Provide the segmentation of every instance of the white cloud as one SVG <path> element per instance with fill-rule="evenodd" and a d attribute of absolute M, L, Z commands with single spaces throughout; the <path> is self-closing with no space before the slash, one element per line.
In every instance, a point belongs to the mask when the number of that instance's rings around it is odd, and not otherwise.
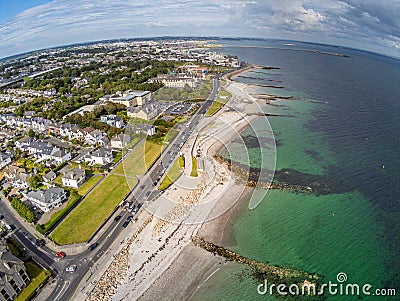
<path fill-rule="evenodd" d="M 191 35 L 195 36 L 214 35 L 264 37 L 298 39 L 329 43 L 340 43 L 350 46 L 367 48 L 396 55 L 400 54 L 398 46 L 400 34 L 400 0 L 392 0 L 390 5 L 378 0 L 213 0 L 160 0 L 156 2 L 152 0 L 111 0 L 107 1 L 85 0 L 55 0 L 50 3 L 31 8 L 17 15 L 12 21 L 0 26 L 0 57 L 35 49 L 83 41 L 125 37 L 143 37 L 165 35 Z"/>

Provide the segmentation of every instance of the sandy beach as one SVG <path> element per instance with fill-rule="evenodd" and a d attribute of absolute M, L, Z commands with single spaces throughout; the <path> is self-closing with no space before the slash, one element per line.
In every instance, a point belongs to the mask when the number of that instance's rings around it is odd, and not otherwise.
<path fill-rule="evenodd" d="M 182 300 L 190 298 L 199 286 L 203 282 L 226 262 L 225 258 L 213 255 L 193 244 L 191 238 L 197 236 L 202 237 L 211 242 L 221 245 L 223 241 L 225 228 L 230 217 L 243 201 L 247 201 L 250 189 L 244 186 L 229 170 L 225 164 L 217 162 L 213 157 L 224 148 L 229 151 L 229 143 L 234 140 L 244 144 L 239 134 L 243 130 L 258 116 L 249 114 L 257 109 L 256 100 L 245 91 L 246 85 L 233 82 L 229 78 L 225 89 L 232 93 L 232 97 L 225 107 L 212 117 L 207 118 L 199 125 L 197 134 L 190 138 L 183 149 L 186 165 L 182 176 L 156 200 L 145 205 L 133 234 L 113 257 L 106 263 L 99 280 L 87 294 L 86 300 Z M 199 177 L 190 177 L 192 153 L 198 155 Z M 253 108 L 250 103 L 256 104 Z"/>

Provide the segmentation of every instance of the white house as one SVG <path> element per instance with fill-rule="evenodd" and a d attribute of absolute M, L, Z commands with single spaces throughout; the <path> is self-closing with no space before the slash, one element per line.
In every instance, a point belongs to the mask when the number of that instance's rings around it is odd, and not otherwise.
<path fill-rule="evenodd" d="M 156 127 L 151 125 L 145 124 L 138 124 L 133 126 L 132 125 L 132 129 L 133 133 L 138 134 L 145 134 L 149 136 L 151 136 L 155 134 L 156 132 Z"/>
<path fill-rule="evenodd" d="M 130 143 L 131 139 L 132 138 L 128 135 L 122 133 L 118 135 L 111 140 L 111 147 L 117 149 L 121 149 Z"/>
<path fill-rule="evenodd" d="M 48 142 L 40 141 L 35 141 L 28 145 L 27 147 L 28 153 L 35 156 L 37 159 L 42 160 L 49 160 L 54 161 L 55 164 L 59 164 L 63 162 L 69 161 L 71 158 L 71 153 L 65 149 L 61 149 L 56 146 L 55 146 Z"/>
<path fill-rule="evenodd" d="M 26 193 L 23 192 L 23 196 L 24 196 L 35 205 L 45 212 L 49 212 L 53 208 L 61 206 L 63 202 L 67 199 L 66 192 L 61 188 L 55 187 L 51 187 L 47 190 L 30 191 Z"/>
<path fill-rule="evenodd" d="M 52 171 L 50 170 L 49 172 L 42 176 L 42 178 L 44 182 L 48 183 L 56 179 L 57 175 Z"/>
<path fill-rule="evenodd" d="M 112 150 L 108 148 L 104 147 L 87 154 L 84 158 L 84 161 L 89 163 L 91 165 L 99 164 L 100 165 L 104 165 L 112 162 L 113 159 Z"/>
<path fill-rule="evenodd" d="M 148 120 L 156 118 L 161 112 L 161 111 L 158 104 L 153 102 L 152 103 L 148 103 L 142 106 L 132 107 L 128 107 L 127 111 L 127 115 L 128 117 L 137 118 Z"/>
<path fill-rule="evenodd" d="M 85 171 L 84 169 L 75 168 L 70 170 L 63 176 L 62 177 L 62 183 L 63 185 L 68 187 L 77 188 L 81 186 L 85 181 L 86 176 Z"/>
<path fill-rule="evenodd" d="M 111 114 L 109 115 L 104 115 L 100 117 L 100 121 L 106 123 L 111 126 L 119 128 L 123 128 L 125 127 L 125 123 L 122 119 L 121 117 Z"/>
<path fill-rule="evenodd" d="M 64 149 L 59 149 L 50 155 L 50 159 L 55 161 L 58 164 L 62 164 L 60 163 L 66 162 L 72 159 L 70 158 L 72 157 L 70 152 Z"/>
<path fill-rule="evenodd" d="M 16 188 L 27 188 L 29 185 L 29 176 L 24 168 L 21 168 L 13 165 L 9 165 L 5 168 L 4 175 L 4 176 L 8 182 L 10 182 L 13 187 Z"/>
<path fill-rule="evenodd" d="M 95 145 L 99 143 L 106 135 L 105 133 L 100 131 L 101 130 L 94 130 L 86 134 L 85 138 L 85 142 L 91 145 Z"/>

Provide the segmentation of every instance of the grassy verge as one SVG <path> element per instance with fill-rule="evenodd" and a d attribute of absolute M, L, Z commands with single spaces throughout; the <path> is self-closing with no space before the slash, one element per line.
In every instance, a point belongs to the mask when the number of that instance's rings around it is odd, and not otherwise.
<path fill-rule="evenodd" d="M 131 149 L 132 148 L 137 144 L 143 139 L 143 136 L 141 135 L 137 135 L 133 137 L 131 141 L 126 147 L 127 149 Z"/>
<path fill-rule="evenodd" d="M 104 177 L 101 176 L 91 176 L 84 184 L 77 189 L 77 193 L 82 196 L 83 196 L 93 187 Z"/>
<path fill-rule="evenodd" d="M 205 115 L 208 117 L 212 116 L 216 113 L 228 102 L 231 97 L 231 94 L 228 92 L 224 90 L 221 90 L 221 91 L 218 98 L 215 100 Z"/>
<path fill-rule="evenodd" d="M 192 170 L 190 176 L 195 177 L 199 176 L 198 175 L 197 165 L 197 161 L 192 155 Z"/>
<path fill-rule="evenodd" d="M 161 154 L 162 145 L 147 141 L 143 141 L 114 169 L 113 173 L 132 177 L 136 177 L 137 175 L 144 174 L 146 171 L 157 158 Z"/>
<path fill-rule="evenodd" d="M 39 225 L 36 226 L 36 230 L 40 233 L 43 234 L 49 231 L 70 209 L 71 208 L 80 200 L 81 196 L 74 191 L 71 191 L 67 203 L 66 207 L 54 213 L 46 223 Z"/>
<path fill-rule="evenodd" d="M 51 274 L 49 271 L 41 269 L 41 268 L 34 263 L 30 261 L 25 263 L 25 266 L 27 270 L 27 272 L 31 280 L 27 287 L 25 287 L 15 300 L 16 301 L 25 301 L 30 300 L 35 293 L 36 290 L 43 284 L 47 281 Z"/>
<path fill-rule="evenodd" d="M 182 172 L 182 168 L 184 167 L 184 157 L 181 156 L 175 161 L 159 186 L 158 189 L 162 191 L 166 189 L 170 186 L 178 179 Z"/>
<path fill-rule="evenodd" d="M 111 174 L 92 191 L 86 197 L 67 217 L 53 232 L 50 236 L 54 242 L 60 245 L 79 243 L 87 241 L 90 237 L 106 219 L 136 183 L 136 179 L 128 179 L 122 176 Z"/>
<path fill-rule="evenodd" d="M 26 251 L 19 245 L 16 242 L 13 238 L 9 237 L 7 240 L 7 245 L 11 253 L 16 257 L 21 258 L 25 256 L 26 255 Z"/>
<path fill-rule="evenodd" d="M 145 173 L 147 169 L 157 158 L 161 152 L 162 146 L 158 144 L 147 141 L 142 141 L 124 160 L 121 164 L 116 167 L 113 172 L 92 191 L 87 196 L 77 208 L 69 214 L 67 218 L 58 226 L 50 236 L 54 242 L 60 245 L 78 243 L 86 241 L 93 234 L 136 183 L 136 176 Z M 81 187 L 80 193 L 86 192 L 98 182 L 86 185 L 88 187 Z M 95 181 L 94 176 L 89 180 Z"/>

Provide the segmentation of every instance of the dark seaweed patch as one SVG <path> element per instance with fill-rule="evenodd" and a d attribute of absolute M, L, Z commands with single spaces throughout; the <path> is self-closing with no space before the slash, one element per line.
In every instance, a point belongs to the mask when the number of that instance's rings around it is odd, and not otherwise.
<path fill-rule="evenodd" d="M 304 152 L 312 158 L 317 161 L 321 161 L 322 159 L 321 155 L 316 151 L 314 150 L 309 149 L 304 151 Z"/>

